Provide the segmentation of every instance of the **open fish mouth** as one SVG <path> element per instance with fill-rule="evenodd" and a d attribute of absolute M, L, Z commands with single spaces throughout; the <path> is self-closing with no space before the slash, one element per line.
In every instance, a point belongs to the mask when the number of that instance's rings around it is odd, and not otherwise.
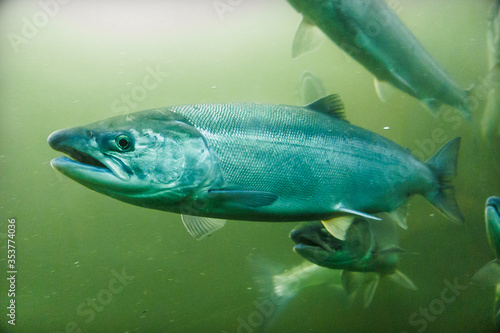
<path fill-rule="evenodd" d="M 69 130 L 61 130 L 53 133 L 49 136 L 48 141 L 49 145 L 54 149 L 70 156 L 56 158 L 51 161 L 51 166 L 74 180 L 83 179 L 91 180 L 95 178 L 101 178 L 105 175 L 117 178 L 122 181 L 129 179 L 132 173 L 130 169 L 117 158 L 97 151 L 90 153 L 83 151 L 85 149 L 91 149 L 85 142 L 84 138 L 76 133 Z M 80 149 L 76 147 L 83 147 Z"/>
<path fill-rule="evenodd" d="M 99 168 L 104 168 L 108 168 L 98 160 L 90 155 L 72 148 L 69 148 L 65 153 L 71 157 L 74 160 L 79 163 Z"/>
<path fill-rule="evenodd" d="M 322 228 L 317 230 L 317 232 L 309 233 L 301 233 L 300 230 L 295 230 L 291 232 L 290 236 L 292 240 L 296 243 L 294 250 L 304 250 L 325 251 L 331 254 L 335 253 L 337 251 L 341 250 L 344 242 L 335 238 L 335 237 L 329 234 L 326 230 Z"/>
<path fill-rule="evenodd" d="M 65 156 L 59 157 L 54 159 L 50 162 L 52 167 L 61 172 L 65 174 L 64 170 L 71 168 L 75 170 L 79 169 L 83 170 L 84 168 L 90 172 L 94 172 L 107 173 L 111 175 L 113 174 L 110 169 L 109 169 L 101 163 L 95 159 L 91 160 L 87 160 L 77 159 L 72 156 L 70 157 Z"/>
<path fill-rule="evenodd" d="M 337 250 L 336 249 L 331 247 L 330 245 L 325 242 L 316 242 L 312 240 L 306 239 L 304 239 L 293 248 L 295 249 L 308 249 L 312 250 L 312 249 L 325 251 L 329 253 L 333 253 Z"/>
<path fill-rule="evenodd" d="M 77 150 L 73 148 L 68 148 L 59 151 L 67 154 L 70 157 L 63 157 L 57 158 L 51 161 L 51 165 L 54 167 L 61 163 L 67 164 L 72 162 L 80 164 L 82 166 L 86 166 L 95 168 L 100 169 L 104 169 L 98 171 L 105 172 L 111 172 L 111 170 L 98 160 L 90 155 L 86 153 Z"/>

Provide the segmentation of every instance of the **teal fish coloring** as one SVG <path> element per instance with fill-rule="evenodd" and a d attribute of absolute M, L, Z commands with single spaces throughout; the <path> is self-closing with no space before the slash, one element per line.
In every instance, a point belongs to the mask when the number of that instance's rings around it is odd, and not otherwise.
<path fill-rule="evenodd" d="M 357 217 L 347 232 L 345 240 L 340 240 L 331 235 L 321 223 L 313 222 L 299 226 L 290 233 L 290 237 L 296 244 L 293 251 L 309 261 L 319 266 L 336 270 L 342 270 L 342 283 L 344 289 L 349 296 L 359 289 L 359 280 L 363 280 L 364 298 L 364 306 L 369 307 L 381 278 L 387 277 L 407 289 L 416 290 L 417 288 L 412 281 L 397 269 L 399 254 L 405 251 L 398 247 L 395 226 L 392 220 L 386 217 L 383 221 L 369 221 Z"/>
<path fill-rule="evenodd" d="M 316 1 L 300 0 L 287 0 L 304 17 L 296 35 L 293 46 L 293 55 L 297 56 L 317 48 L 321 41 L 316 32 L 316 28 L 320 29 L 334 42 L 375 76 L 377 91 L 382 100 L 388 99 L 384 94 L 384 83 L 387 83 L 425 103 L 431 111 L 436 111 L 444 104 L 457 108 L 465 118 L 470 120 L 470 112 L 467 100 L 470 92 L 459 87 L 425 49 L 392 9 L 382 0 L 353 1 L 349 0 L 320 0 Z"/>
<path fill-rule="evenodd" d="M 343 105 L 337 95 L 330 95 L 305 107 L 258 104 L 211 104 L 176 106 L 149 110 L 111 118 L 85 126 L 57 131 L 51 134 L 48 141 L 51 147 L 70 156 L 53 159 L 50 165 L 70 178 L 93 190 L 133 205 L 183 214 L 183 220 L 190 233 L 199 239 L 224 225 L 226 219 L 277 222 L 322 220 L 330 232 L 342 239 L 355 216 L 377 219 L 370 214 L 393 211 L 404 204 L 410 195 L 422 194 L 440 211 L 453 221 L 463 221 L 454 197 L 453 187 L 449 182 L 455 177 L 460 138 L 452 140 L 425 163 L 418 160 L 407 150 L 379 135 L 351 124 L 343 118 Z"/>

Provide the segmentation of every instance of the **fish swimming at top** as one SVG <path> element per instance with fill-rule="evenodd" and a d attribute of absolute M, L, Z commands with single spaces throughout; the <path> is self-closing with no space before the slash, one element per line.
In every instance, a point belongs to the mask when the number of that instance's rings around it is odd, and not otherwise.
<path fill-rule="evenodd" d="M 417 159 L 406 149 L 379 135 L 351 124 L 343 118 L 343 105 L 337 95 L 331 95 L 303 107 L 249 103 L 237 104 L 207 104 L 174 106 L 149 110 L 111 118 L 88 125 L 54 132 L 47 138 L 51 147 L 70 156 L 53 159 L 51 165 L 65 175 L 91 189 L 130 204 L 182 214 L 185 225 L 193 236 L 200 238 L 223 226 L 226 219 L 275 222 L 323 220 L 333 234 L 342 238 L 355 216 L 377 219 L 370 214 L 395 211 L 413 194 L 422 194 L 440 211 L 453 221 L 464 221 L 454 197 L 453 185 L 449 182 L 455 177 L 460 138 L 452 140 L 425 163 Z"/>
<path fill-rule="evenodd" d="M 377 91 L 382 100 L 386 98 L 383 93 L 383 83 L 387 83 L 425 103 L 431 111 L 436 111 L 444 104 L 449 105 L 459 110 L 464 117 L 470 120 L 470 109 L 467 103 L 469 92 L 459 87 L 425 49 L 392 9 L 382 0 L 318 0 L 314 1 L 304 0 L 287 0 L 297 11 L 303 15 L 303 20 L 297 32 L 293 46 L 293 56 L 297 56 L 318 47 L 319 43 L 314 31 L 316 26 L 322 31 L 334 42 L 375 76 Z"/>

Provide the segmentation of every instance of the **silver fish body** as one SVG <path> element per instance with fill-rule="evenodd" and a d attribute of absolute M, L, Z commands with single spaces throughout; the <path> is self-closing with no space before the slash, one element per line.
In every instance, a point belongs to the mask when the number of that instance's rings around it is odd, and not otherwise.
<path fill-rule="evenodd" d="M 361 215 L 394 210 L 413 194 L 422 194 L 452 220 L 462 221 L 448 180 L 455 176 L 459 139 L 453 140 L 426 163 L 419 161 L 408 151 L 382 136 L 350 124 L 338 116 L 340 102 L 337 96 L 332 95 L 304 107 L 257 104 L 213 104 L 178 106 L 150 110 L 112 118 L 82 127 L 54 132 L 49 138 L 49 144 L 55 149 L 69 154 L 74 160 L 64 157 L 53 160 L 51 165 L 69 177 L 92 189 L 123 201 L 145 207 L 210 218 L 264 221 L 293 221 L 324 220 L 347 214 Z"/>
<path fill-rule="evenodd" d="M 470 119 L 470 111 L 467 103 L 468 91 L 460 88 L 433 58 L 395 13 L 383 0 L 319 0 L 315 1 L 301 0 L 287 0 L 291 5 L 304 16 L 303 30 L 308 25 L 314 25 L 320 29 L 335 43 L 374 75 L 378 81 L 387 82 L 402 91 L 422 101 L 432 110 L 437 110 L 443 103 L 459 109 L 465 118 Z M 306 33 L 299 31 L 297 37 L 306 44 L 310 41 Z M 300 48 L 299 43 L 296 36 L 294 48 Z"/>
<path fill-rule="evenodd" d="M 236 105 L 218 105 L 186 106 L 169 109 L 174 112 L 182 115 L 200 131 L 218 164 L 222 181 L 214 187 L 274 193 L 278 198 L 273 204 L 254 210 L 235 212 L 233 218 L 240 219 L 249 215 L 253 219 L 296 221 L 315 219 L 326 219 L 336 211 L 335 207 L 347 207 L 353 210 L 369 213 L 392 210 L 402 204 L 409 194 L 418 193 L 424 194 L 436 187 L 436 179 L 428 167 L 399 146 L 383 137 L 327 115 L 299 107 L 249 104 Z"/>

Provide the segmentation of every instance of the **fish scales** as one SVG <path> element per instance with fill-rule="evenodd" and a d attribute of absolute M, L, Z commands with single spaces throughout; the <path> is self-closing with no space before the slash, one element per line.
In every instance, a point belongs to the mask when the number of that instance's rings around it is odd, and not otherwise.
<path fill-rule="evenodd" d="M 232 188 L 243 188 L 247 190 L 269 191 L 276 194 L 290 205 L 290 200 L 300 200 L 303 207 L 305 201 L 316 203 L 318 212 L 332 209 L 332 206 L 341 201 L 352 207 L 361 199 L 363 207 L 371 201 L 376 201 L 382 192 L 387 197 L 392 189 L 387 187 L 387 180 L 396 178 L 398 174 L 408 176 L 410 171 L 419 165 L 413 158 L 408 161 L 408 153 L 395 144 L 384 138 L 373 133 L 362 130 L 346 122 L 318 112 L 298 107 L 247 103 L 243 104 L 205 105 L 176 107 L 169 109 L 186 117 L 203 135 L 217 158 L 225 184 Z M 361 169 L 366 175 L 360 177 Z"/>

